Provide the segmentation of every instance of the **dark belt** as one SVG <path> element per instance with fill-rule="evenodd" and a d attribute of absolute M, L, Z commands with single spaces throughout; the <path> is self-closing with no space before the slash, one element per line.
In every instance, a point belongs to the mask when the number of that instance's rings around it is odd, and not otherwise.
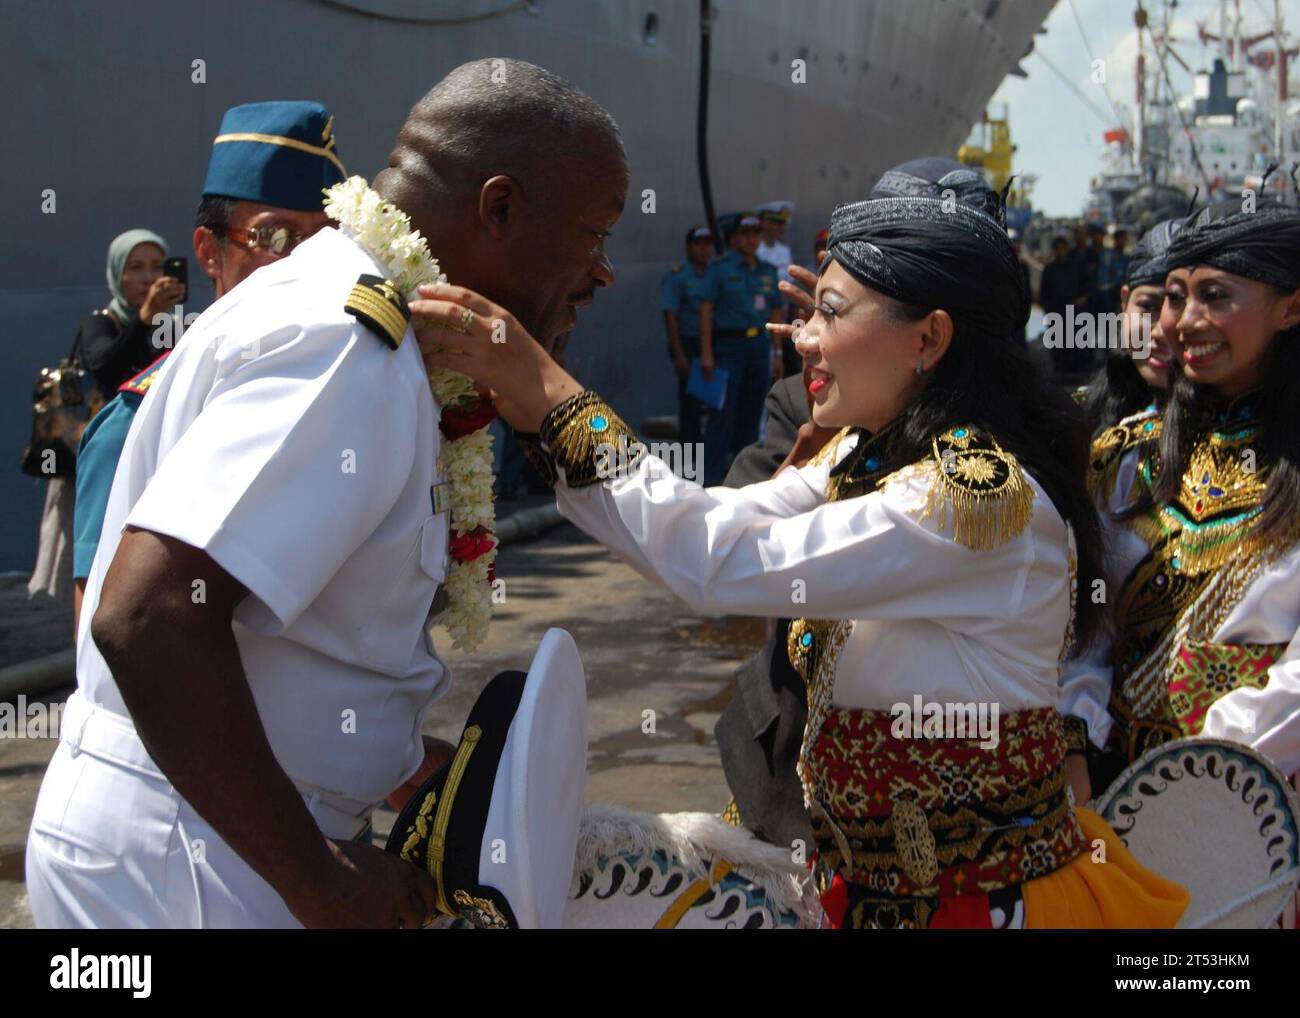
<path fill-rule="evenodd" d="M 714 338 L 721 339 L 751 339 L 757 337 L 761 330 L 757 327 L 751 327 L 746 330 L 715 330 L 713 334 Z"/>

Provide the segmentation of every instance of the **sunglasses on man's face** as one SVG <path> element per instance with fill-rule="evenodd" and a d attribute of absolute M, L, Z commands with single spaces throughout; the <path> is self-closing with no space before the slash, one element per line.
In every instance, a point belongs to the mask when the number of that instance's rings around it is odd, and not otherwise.
<path fill-rule="evenodd" d="M 296 232 L 285 226 L 249 228 L 228 227 L 219 233 L 226 239 L 252 250 L 263 249 L 278 257 L 288 254 L 300 243 L 306 239 L 305 235 Z"/>

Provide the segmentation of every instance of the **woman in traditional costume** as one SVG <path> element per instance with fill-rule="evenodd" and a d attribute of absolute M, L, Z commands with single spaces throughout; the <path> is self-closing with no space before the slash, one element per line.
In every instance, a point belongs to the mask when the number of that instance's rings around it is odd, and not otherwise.
<path fill-rule="evenodd" d="M 1162 414 L 1150 409 L 1107 430 L 1094 443 L 1091 471 L 1110 534 L 1107 583 L 1114 616 L 1114 638 L 1066 664 L 1062 708 L 1072 715 L 1074 745 L 1089 749 L 1090 788 L 1097 791 L 1147 749 L 1172 738 L 1206 736 L 1246 743 L 1269 757 L 1289 776 L 1300 770 L 1300 407 L 1300 211 L 1269 205 L 1245 213 L 1235 200 L 1202 211 L 1170 245 L 1162 327 L 1177 353 L 1169 404 Z M 1091 790 L 1076 777 L 1076 796 Z"/>
<path fill-rule="evenodd" d="M 1086 643 L 1099 616 L 1089 599 L 1074 600 L 1076 559 L 1086 577 L 1100 567 L 1099 526 L 1085 489 L 1087 432 L 1069 398 L 1037 377 L 1020 339 L 1030 301 L 1009 240 L 997 217 L 938 197 L 902 197 L 859 202 L 836 209 L 812 318 L 800 334 L 817 424 L 843 429 L 811 462 L 742 489 L 704 488 L 679 478 L 643 448 L 610 407 L 558 368 L 501 307 L 452 285 L 424 289 L 412 305 L 427 363 L 466 373 L 495 392 L 500 410 L 553 481 L 563 513 L 648 577 L 661 581 L 699 611 L 775 617 L 803 613 L 790 629 L 788 652 L 808 682 L 810 707 L 798 770 L 813 821 L 815 874 L 830 924 L 837 927 L 1173 926 L 1187 903 L 1185 892 L 1142 869 L 1099 817 L 1073 806 L 1064 778 L 1065 742 L 1057 704 L 1059 669 L 1072 625 Z"/>
<path fill-rule="evenodd" d="M 1165 254 L 1183 219 L 1171 219 L 1158 224 L 1142 236 L 1129 262 L 1124 284 L 1121 291 L 1123 349 L 1108 352 L 1105 362 L 1084 391 L 1083 402 L 1089 425 L 1095 436 L 1134 414 L 1163 406 L 1168 391 L 1172 349 L 1159 324 L 1165 295 Z"/>

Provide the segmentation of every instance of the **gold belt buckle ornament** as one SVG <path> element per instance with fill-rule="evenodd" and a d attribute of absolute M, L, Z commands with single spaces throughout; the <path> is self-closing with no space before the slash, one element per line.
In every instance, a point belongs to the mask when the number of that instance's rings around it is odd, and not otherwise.
<path fill-rule="evenodd" d="M 920 887 L 929 887 L 938 875 L 938 866 L 935 838 L 929 827 L 925 812 L 914 800 L 895 797 L 892 801 L 893 805 L 892 818 L 896 848 L 901 867 L 913 883 Z"/>

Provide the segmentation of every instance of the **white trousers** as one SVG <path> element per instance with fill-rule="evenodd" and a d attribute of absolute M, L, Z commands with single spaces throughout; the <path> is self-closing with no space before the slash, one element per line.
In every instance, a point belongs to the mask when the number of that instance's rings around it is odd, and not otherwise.
<path fill-rule="evenodd" d="M 300 926 L 277 893 L 237 855 L 173 788 L 148 755 L 129 720 L 92 705 L 75 692 L 64 709 L 60 742 L 42 783 L 27 844 L 26 877 L 30 904 L 37 926 L 44 928 L 295 928 Z M 326 836 L 344 839 L 355 837 L 367 824 L 370 807 L 335 798 L 328 801 L 303 789 L 308 806 Z"/>

